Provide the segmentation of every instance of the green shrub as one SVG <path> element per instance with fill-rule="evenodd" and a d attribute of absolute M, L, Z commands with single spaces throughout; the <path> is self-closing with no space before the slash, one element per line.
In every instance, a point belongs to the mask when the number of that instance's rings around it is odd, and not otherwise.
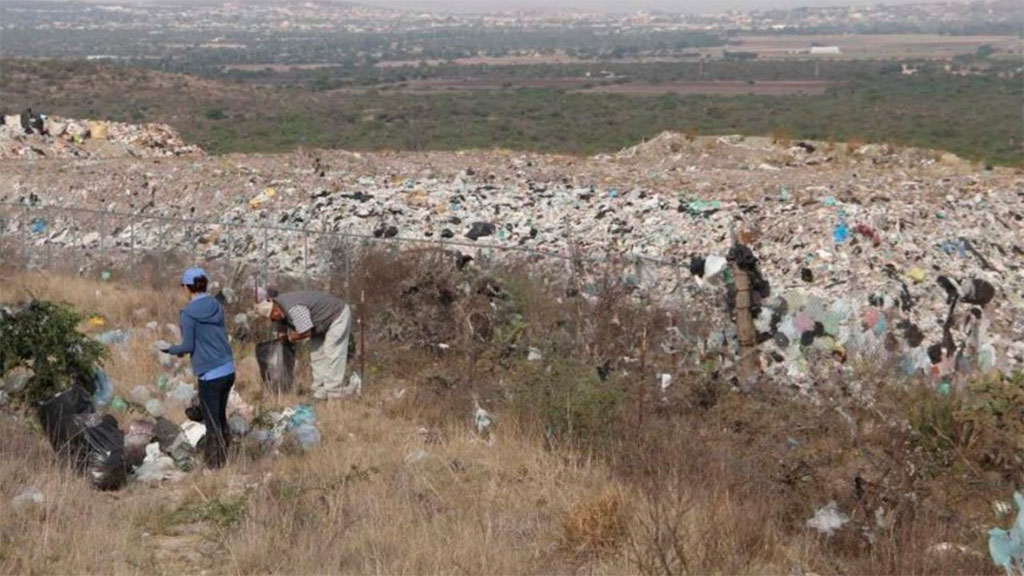
<path fill-rule="evenodd" d="M 536 423 L 542 427 L 549 442 L 562 443 L 595 449 L 605 447 L 620 434 L 625 396 L 624 392 L 612 378 L 600 380 L 594 367 L 562 358 L 553 358 L 542 362 L 531 363 L 518 378 L 512 394 L 512 408 L 523 421 Z"/>
<path fill-rule="evenodd" d="M 944 395 L 928 388 L 909 398 L 913 404 L 908 421 L 916 434 L 918 444 L 923 450 L 937 474 L 965 461 L 981 469 L 993 471 L 1010 478 L 1024 468 L 1024 374 L 1017 373 L 1012 376 L 997 374 L 980 377 L 969 384 L 965 391 Z"/>
<path fill-rule="evenodd" d="M 995 374 L 980 378 L 969 386 L 966 400 L 954 416 L 971 435 L 972 441 L 968 448 L 973 458 L 986 468 L 1009 473 L 1024 470 L 1024 372 L 1018 372 L 1010 376 Z"/>
<path fill-rule="evenodd" d="M 77 381 L 90 381 L 94 370 L 106 353 L 106 348 L 100 343 L 78 331 L 77 326 L 82 317 L 72 309 L 47 301 L 33 301 L 19 309 L 0 311 L 0 377 L 15 368 L 24 367 L 31 369 L 33 374 L 23 389 L 12 395 L 14 402 L 33 404 L 46 400 L 53 395 L 69 388 Z"/>

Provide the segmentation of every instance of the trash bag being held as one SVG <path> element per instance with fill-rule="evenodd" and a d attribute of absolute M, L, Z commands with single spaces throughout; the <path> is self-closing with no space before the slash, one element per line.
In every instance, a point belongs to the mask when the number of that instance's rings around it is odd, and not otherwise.
<path fill-rule="evenodd" d="M 294 380 L 295 350 L 293 345 L 285 340 L 278 339 L 264 342 L 257 345 L 256 350 L 256 357 L 258 362 L 264 390 L 275 393 L 292 391 Z"/>

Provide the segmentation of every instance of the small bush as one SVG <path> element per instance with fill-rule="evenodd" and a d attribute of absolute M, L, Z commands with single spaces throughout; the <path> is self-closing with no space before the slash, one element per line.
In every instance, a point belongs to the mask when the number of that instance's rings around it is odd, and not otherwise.
<path fill-rule="evenodd" d="M 614 550 L 623 542 L 627 534 L 629 512 L 623 493 L 619 491 L 607 491 L 582 501 L 573 506 L 562 520 L 562 534 L 564 547 L 576 553 L 600 553 Z"/>
<path fill-rule="evenodd" d="M 594 449 L 607 446 L 620 436 L 625 396 L 624 392 L 610 377 L 602 381 L 594 367 L 581 363 L 559 358 L 553 358 L 543 364 L 532 365 L 526 369 L 527 373 L 516 379 L 517 385 L 512 394 L 512 407 L 525 421 L 538 420 L 549 441 Z"/>
<path fill-rule="evenodd" d="M 204 113 L 204 118 L 211 120 L 222 120 L 228 117 L 222 109 L 216 108 L 207 109 Z"/>
<path fill-rule="evenodd" d="M 28 367 L 34 373 L 24 388 L 13 396 L 14 400 L 31 404 L 39 403 L 68 388 L 75 382 L 90 382 L 96 366 L 106 354 L 106 347 L 76 329 L 82 318 L 78 313 L 71 309 L 52 302 L 36 300 L 19 309 L 0 311 L 0 376 L 17 367 Z"/>

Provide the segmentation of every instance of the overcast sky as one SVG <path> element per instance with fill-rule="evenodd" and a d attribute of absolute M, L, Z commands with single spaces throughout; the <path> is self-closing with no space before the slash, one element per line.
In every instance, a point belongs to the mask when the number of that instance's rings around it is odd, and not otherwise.
<path fill-rule="evenodd" d="M 877 0 L 355 0 L 360 3 L 383 6 L 437 10 L 477 11 L 523 9 L 545 9 L 560 8 L 623 11 L 631 11 L 648 9 L 695 13 L 776 8 L 792 8 L 805 6 L 856 5 L 870 5 L 882 3 Z M 923 3 L 922 0 L 885 0 L 885 4 L 900 4 Z"/>

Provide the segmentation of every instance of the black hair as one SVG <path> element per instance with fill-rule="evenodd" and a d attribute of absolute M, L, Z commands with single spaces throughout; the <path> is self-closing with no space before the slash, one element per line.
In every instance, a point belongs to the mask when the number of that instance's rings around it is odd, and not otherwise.
<path fill-rule="evenodd" d="M 198 276 L 193 279 L 193 283 L 189 285 L 186 285 L 190 293 L 196 294 L 197 293 L 204 293 L 207 291 L 208 281 L 207 277 L 203 276 Z"/>

